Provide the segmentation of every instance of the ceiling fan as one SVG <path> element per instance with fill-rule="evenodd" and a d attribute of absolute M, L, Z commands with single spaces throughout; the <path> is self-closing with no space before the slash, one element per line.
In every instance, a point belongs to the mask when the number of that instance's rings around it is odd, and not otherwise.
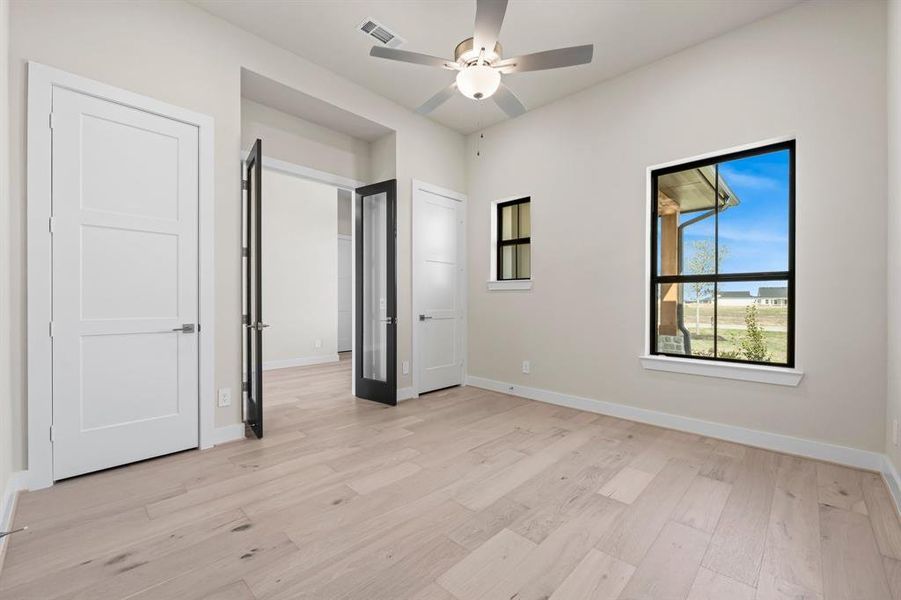
<path fill-rule="evenodd" d="M 590 63 L 593 55 L 593 44 L 544 51 L 506 59 L 502 58 L 502 48 L 498 38 L 506 10 L 508 0 L 477 0 L 474 37 L 465 39 L 455 47 L 454 61 L 420 53 L 378 46 L 371 48 L 371 56 L 457 71 L 456 79 L 451 85 L 441 90 L 416 109 L 419 114 L 428 114 L 449 99 L 457 89 L 466 97 L 481 100 L 492 97 L 497 105 L 510 117 L 515 117 L 525 112 L 525 107 L 509 88 L 502 83 L 502 75 L 572 66 Z"/>

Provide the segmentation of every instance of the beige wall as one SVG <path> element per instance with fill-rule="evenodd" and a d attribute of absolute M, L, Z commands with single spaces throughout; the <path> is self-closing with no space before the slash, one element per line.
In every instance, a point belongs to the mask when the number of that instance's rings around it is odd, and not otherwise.
<path fill-rule="evenodd" d="M 886 372 L 885 184 L 885 4 L 881 2 L 812 2 L 753 24 L 487 130 L 476 158 L 476 135 L 468 137 L 469 201 L 469 374 L 711 421 L 881 452 L 884 448 Z M 644 371 L 638 362 L 647 338 L 646 287 L 647 168 L 652 165 L 783 136 L 797 137 L 797 366 L 807 374 L 797 388 Z M 486 292 L 489 269 L 489 201 L 517 194 L 532 195 L 532 271 L 535 285 L 530 292 Z M 520 373 L 523 359 L 531 359 L 531 376 Z"/>
<path fill-rule="evenodd" d="M 262 281 L 264 321 L 271 326 L 267 330 L 263 347 L 263 367 L 287 366 L 286 361 L 335 359 L 337 352 L 337 258 L 338 201 L 337 188 L 268 169 L 263 169 L 263 187 L 265 194 L 262 210 L 263 277 Z"/>
<path fill-rule="evenodd" d="M 888 237 L 887 268 L 888 286 L 887 293 L 888 313 L 887 341 L 888 385 L 887 392 L 886 451 L 896 469 L 901 470 L 901 448 L 894 445 L 892 431 L 893 421 L 901 418 L 901 315 L 898 310 L 901 305 L 901 0 L 890 0 L 888 7 L 887 29 L 888 33 L 888 58 L 887 73 L 888 95 L 887 107 L 888 113 L 888 159 L 887 163 L 888 181 Z"/>
<path fill-rule="evenodd" d="M 410 357 L 410 301 L 409 280 L 410 194 L 412 177 L 457 190 L 465 189 L 464 137 L 186 3 L 161 1 L 15 1 L 12 5 L 11 55 L 13 180 L 12 185 L 12 276 L 15 292 L 12 301 L 13 394 L 16 432 L 24 432 L 25 356 L 25 136 L 26 74 L 25 61 L 32 60 L 210 115 L 215 119 L 216 273 L 216 386 L 240 390 L 240 296 L 239 255 L 241 119 L 241 66 L 396 131 L 396 171 L 399 194 L 399 327 L 398 364 Z M 240 422 L 240 401 L 227 408 L 215 408 L 217 426 Z M 25 438 L 23 433 L 16 436 L 15 468 L 25 466 Z M 410 386 L 410 377 L 398 375 L 399 386 Z"/>
<path fill-rule="evenodd" d="M 343 235 L 352 235 L 353 221 L 353 194 L 347 190 L 339 189 L 337 192 L 338 212 L 337 217 L 337 233 Z"/>
<path fill-rule="evenodd" d="M 397 173 L 396 157 L 397 149 L 397 137 L 395 133 L 391 133 L 384 136 L 373 142 L 371 146 L 371 167 L 370 165 L 371 182 L 374 183 L 395 178 Z M 462 162 L 462 155 L 460 159 Z"/>
<path fill-rule="evenodd" d="M 249 149 L 257 138 L 263 139 L 263 151 L 265 156 L 368 183 L 370 170 L 370 144 L 366 142 L 247 99 L 241 98 L 241 131 L 243 148 Z"/>
<path fill-rule="evenodd" d="M 22 468 L 13 457 L 13 405 L 18 403 L 13 400 L 10 382 L 10 283 L 10 240 L 9 141 L 9 113 L 8 64 L 9 42 L 9 4 L 7 0 L 0 0 L 0 510 L 11 472 Z"/>

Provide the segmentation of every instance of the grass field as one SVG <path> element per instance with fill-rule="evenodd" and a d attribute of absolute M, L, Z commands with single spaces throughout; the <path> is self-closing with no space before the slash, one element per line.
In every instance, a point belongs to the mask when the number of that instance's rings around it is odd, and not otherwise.
<path fill-rule="evenodd" d="M 686 303 L 684 311 L 684 323 L 691 335 L 691 354 L 711 356 L 713 352 L 713 304 L 700 304 Z M 758 306 L 758 324 L 764 329 L 767 349 L 770 355 L 770 361 L 777 363 L 785 362 L 787 349 L 787 327 L 788 323 L 786 307 L 776 307 Z M 746 330 L 745 317 L 747 308 L 740 306 L 720 306 L 717 311 L 718 327 L 717 352 L 737 351 L 736 337 L 740 337 Z M 696 309 L 699 313 L 699 328 L 696 324 Z"/>

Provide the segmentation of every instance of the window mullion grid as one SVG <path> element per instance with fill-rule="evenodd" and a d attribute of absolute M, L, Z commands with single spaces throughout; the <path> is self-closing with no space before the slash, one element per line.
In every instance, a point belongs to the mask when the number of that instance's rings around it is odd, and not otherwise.
<path fill-rule="evenodd" d="M 517 246 L 525 244 L 530 244 L 530 237 L 499 240 L 497 249 L 498 263 L 498 280 L 520 279 L 518 269 L 518 259 Z M 507 246 L 513 246 L 514 264 L 514 270 L 511 277 L 505 277 L 503 271 L 503 248 Z"/>
<path fill-rule="evenodd" d="M 718 174 L 719 162 L 714 167 L 714 207 L 715 211 L 714 246 L 715 250 L 714 255 L 714 275 L 719 277 L 719 254 L 718 241 L 719 229 L 718 225 L 720 209 L 719 192 L 719 178 Z M 714 304 L 713 317 L 713 357 L 718 358 L 718 282 L 714 282 L 713 299 Z M 700 301 L 696 297 L 696 302 Z"/>
<path fill-rule="evenodd" d="M 502 258 L 503 260 L 502 249 L 503 213 L 502 204 L 496 206 L 497 214 L 497 229 L 496 234 L 497 238 L 496 257 L 496 277 L 499 281 L 505 279 Z"/>
<path fill-rule="evenodd" d="M 717 282 L 721 283 L 732 282 L 759 281 L 787 281 L 790 277 L 789 271 L 775 271 L 773 272 L 759 272 L 737 273 L 686 275 L 657 275 L 652 277 L 653 281 L 658 284 L 679 283 L 712 283 Z"/>
<path fill-rule="evenodd" d="M 519 257 L 518 246 L 514 245 L 513 248 L 513 279 L 519 279 Z M 520 210 L 521 204 L 515 205 L 516 216 L 514 238 L 518 239 L 520 235 Z"/>

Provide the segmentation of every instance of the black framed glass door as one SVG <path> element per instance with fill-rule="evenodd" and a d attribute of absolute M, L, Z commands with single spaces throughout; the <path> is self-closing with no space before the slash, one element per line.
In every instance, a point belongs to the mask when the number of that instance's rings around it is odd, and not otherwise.
<path fill-rule="evenodd" d="M 354 342 L 355 386 L 357 397 L 396 406 L 396 339 L 397 323 L 396 300 L 396 179 L 357 188 L 355 196 L 355 273 L 356 333 Z"/>
<path fill-rule="evenodd" d="M 244 421 L 258 439 L 263 437 L 262 332 L 267 325 L 262 322 L 261 249 L 261 226 L 262 168 L 261 140 L 257 139 L 244 165 L 243 181 L 244 197 L 242 212 L 242 251 L 243 313 L 242 317 L 243 345 L 243 356 L 242 365 L 243 375 Z"/>

